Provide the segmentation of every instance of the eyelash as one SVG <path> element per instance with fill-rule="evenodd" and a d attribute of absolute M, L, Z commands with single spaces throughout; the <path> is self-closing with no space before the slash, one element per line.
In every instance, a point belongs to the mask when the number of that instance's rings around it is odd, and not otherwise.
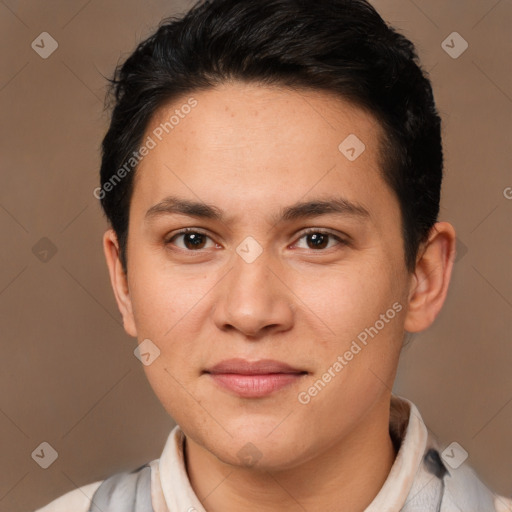
<path fill-rule="evenodd" d="M 342 246 L 348 245 L 348 242 L 340 237 L 328 231 L 316 228 L 308 228 L 300 234 L 300 237 L 296 240 L 300 240 L 306 236 L 310 234 L 316 234 L 327 235 L 333 238 L 337 241 L 337 245 Z M 165 245 L 171 244 L 174 239 L 179 236 L 189 233 L 194 233 L 203 235 L 211 239 L 208 234 L 197 228 L 185 228 L 175 233 L 169 238 L 165 240 Z M 327 251 L 332 248 L 326 249 L 311 249 L 311 251 L 316 252 L 323 252 Z M 192 250 L 179 248 L 184 251 L 191 252 L 200 252 L 205 249 Z"/>

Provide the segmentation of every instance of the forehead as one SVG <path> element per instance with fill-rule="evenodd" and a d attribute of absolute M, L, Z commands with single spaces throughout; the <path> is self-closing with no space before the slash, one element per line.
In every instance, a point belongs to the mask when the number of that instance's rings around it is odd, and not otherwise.
<path fill-rule="evenodd" d="M 340 135 L 358 134 L 366 143 L 370 154 L 377 148 L 375 144 L 383 131 L 374 116 L 333 93 L 315 90 L 293 90 L 287 87 L 269 86 L 250 83 L 233 82 L 221 84 L 214 88 L 191 93 L 157 109 L 146 130 L 148 135 L 156 131 L 156 138 L 170 140 L 171 136 L 178 142 L 185 142 L 184 150 L 190 147 L 206 150 L 217 149 L 225 153 L 230 150 L 233 154 L 249 147 L 258 149 L 262 143 L 267 148 L 270 142 L 274 147 L 282 147 L 282 151 L 268 155 L 275 158 L 287 149 L 302 148 L 315 157 L 327 150 L 328 154 L 337 155 Z M 192 109 L 188 106 L 193 98 L 195 105 Z"/>
<path fill-rule="evenodd" d="M 232 199 L 243 197 L 250 208 L 266 208 L 272 203 L 294 202 L 310 194 L 323 195 L 337 191 L 344 192 L 345 197 L 361 204 L 367 198 L 375 206 L 390 199 L 390 193 L 382 178 L 379 164 L 381 127 L 372 115 L 331 93 L 266 86 L 236 82 L 185 95 L 159 108 L 148 125 L 144 139 L 151 138 L 155 145 L 142 160 L 137 168 L 133 202 L 141 200 L 148 209 L 169 194 L 200 198 L 207 196 L 210 202 L 226 210 L 244 203 Z"/>

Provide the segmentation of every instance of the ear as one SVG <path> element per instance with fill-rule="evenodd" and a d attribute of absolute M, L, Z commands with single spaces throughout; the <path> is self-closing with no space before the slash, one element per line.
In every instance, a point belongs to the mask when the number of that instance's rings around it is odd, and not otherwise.
<path fill-rule="evenodd" d="M 432 324 L 440 311 L 446 298 L 455 256 L 456 236 L 453 226 L 447 222 L 438 222 L 432 227 L 427 240 L 420 249 L 412 279 L 409 293 L 408 308 L 404 327 L 407 332 L 418 332 L 426 329 Z"/>
<path fill-rule="evenodd" d="M 110 276 L 111 283 L 118 306 L 123 318 L 124 329 L 130 336 L 137 337 L 137 332 L 135 326 L 131 300 L 129 292 L 127 277 L 122 267 L 120 256 L 119 244 L 114 230 L 110 229 L 103 234 L 103 248 Z"/>

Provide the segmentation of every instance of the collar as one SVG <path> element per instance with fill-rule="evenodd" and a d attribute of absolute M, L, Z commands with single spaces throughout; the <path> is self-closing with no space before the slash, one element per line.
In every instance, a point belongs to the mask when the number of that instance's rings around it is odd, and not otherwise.
<path fill-rule="evenodd" d="M 398 452 L 387 479 L 377 495 L 364 512 L 400 511 L 411 492 L 424 454 L 430 444 L 428 431 L 418 410 L 412 402 L 396 395 L 391 395 L 390 412 L 390 434 Z M 157 462 L 152 488 L 152 493 L 157 494 L 154 490 L 159 483 L 160 490 L 158 503 L 162 503 L 155 512 L 168 512 L 165 508 L 172 511 L 206 512 L 191 486 L 186 470 L 183 448 L 185 436 L 179 425 L 176 425 L 169 435 L 160 458 Z"/>

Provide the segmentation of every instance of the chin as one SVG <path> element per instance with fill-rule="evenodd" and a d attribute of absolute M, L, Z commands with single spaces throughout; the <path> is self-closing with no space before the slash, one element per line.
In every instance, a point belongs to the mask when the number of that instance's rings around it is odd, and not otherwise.
<path fill-rule="evenodd" d="M 306 453 L 298 453 L 298 447 L 304 447 L 304 439 L 296 437 L 293 433 L 285 430 L 279 431 L 275 421 L 266 421 L 260 424 L 253 419 L 247 417 L 248 423 L 238 422 L 236 428 L 226 424 L 226 429 L 233 434 L 233 438 L 224 432 L 220 437 L 210 435 L 201 439 L 201 444 L 223 462 L 236 467 L 265 471 L 277 471 L 291 468 L 310 457 Z"/>

